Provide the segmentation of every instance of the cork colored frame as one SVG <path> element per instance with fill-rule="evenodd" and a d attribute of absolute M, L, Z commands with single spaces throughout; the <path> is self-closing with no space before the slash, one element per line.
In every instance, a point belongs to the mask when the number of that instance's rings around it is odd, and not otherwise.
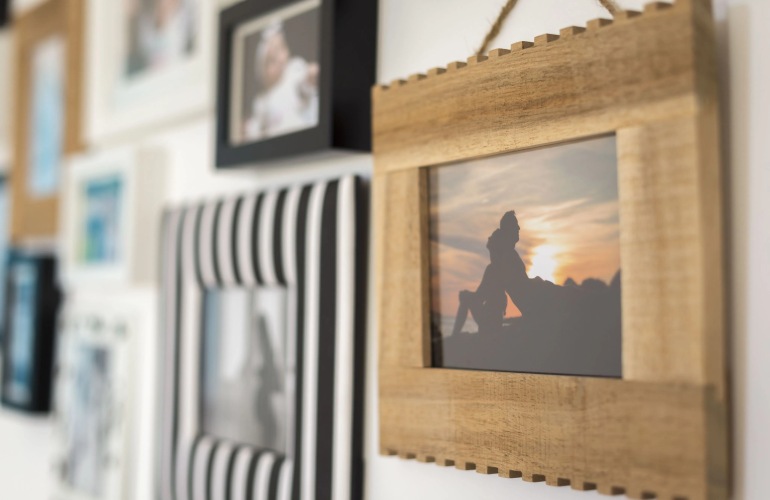
<path fill-rule="evenodd" d="M 58 218 L 58 196 L 54 195 L 37 198 L 28 193 L 27 184 L 29 157 L 28 150 L 30 119 L 29 107 L 32 96 L 32 51 L 39 42 L 52 35 L 61 35 L 65 44 L 65 64 L 64 113 L 62 154 L 66 156 L 82 148 L 81 118 L 82 98 L 82 29 L 84 13 L 83 0 L 48 0 L 14 21 L 15 37 L 15 88 L 13 121 L 14 141 L 11 178 L 13 201 L 11 229 L 11 240 L 15 243 L 32 239 L 51 239 L 56 235 Z"/>
<path fill-rule="evenodd" d="M 583 28 L 572 27 L 478 57 L 373 88 L 373 112 L 380 338 L 380 452 L 490 474 L 638 498 L 727 499 L 729 488 L 723 268 L 721 215 L 722 205 L 713 20 L 708 0 L 677 0 L 676 4 L 651 3 L 642 12 L 620 12 L 613 21 L 596 19 Z M 430 368 L 428 198 L 427 167 L 606 134 L 617 135 L 623 276 L 623 378 L 611 379 Z"/>

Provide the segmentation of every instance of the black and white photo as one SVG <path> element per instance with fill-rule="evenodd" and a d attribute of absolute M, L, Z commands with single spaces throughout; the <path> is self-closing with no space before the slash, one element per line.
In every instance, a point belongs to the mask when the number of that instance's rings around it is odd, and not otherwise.
<path fill-rule="evenodd" d="M 202 352 L 203 360 L 203 379 L 202 400 L 203 430 L 210 434 L 291 455 L 291 430 L 293 426 L 294 384 L 296 375 L 295 360 L 288 355 L 294 351 L 287 325 L 287 293 L 285 289 L 260 287 L 253 290 L 238 288 L 207 291 L 205 299 L 204 337 Z"/>

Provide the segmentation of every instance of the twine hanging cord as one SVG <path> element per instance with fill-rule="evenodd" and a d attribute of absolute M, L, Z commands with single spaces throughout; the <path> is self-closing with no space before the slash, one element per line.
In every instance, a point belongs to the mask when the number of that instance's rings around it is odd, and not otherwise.
<path fill-rule="evenodd" d="M 483 55 L 487 50 L 492 41 L 498 36 L 505 21 L 519 0 L 508 0 L 502 8 L 496 20 L 491 27 L 484 39 L 481 46 L 476 53 L 478 55 Z M 601 5 L 614 17 L 621 10 L 615 0 L 598 0 Z"/>

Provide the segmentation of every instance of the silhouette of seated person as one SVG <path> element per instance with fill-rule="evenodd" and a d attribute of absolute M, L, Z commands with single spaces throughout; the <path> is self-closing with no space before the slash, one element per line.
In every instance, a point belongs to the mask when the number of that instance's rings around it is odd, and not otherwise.
<path fill-rule="evenodd" d="M 521 297 L 528 286 L 528 279 L 525 266 L 515 247 L 519 240 L 520 230 L 518 220 L 514 211 L 508 211 L 501 218 L 499 226 L 488 239 L 487 246 L 491 263 L 486 267 L 481 282 L 476 291 L 463 290 L 459 294 L 459 306 L 452 334 L 461 333 L 469 311 L 479 327 L 479 333 L 498 333 L 501 329 L 507 304 L 506 292 L 520 309 L 517 299 Z"/>
<path fill-rule="evenodd" d="M 508 295 L 526 320 L 535 320 L 544 325 L 562 323 L 570 318 L 579 296 L 579 291 L 573 287 L 561 287 L 539 277 L 529 278 L 524 264 L 515 247 L 520 237 L 520 228 L 515 211 L 509 211 L 502 216 L 499 226 L 488 239 L 487 246 L 490 256 L 490 264 L 486 267 L 481 282 L 476 291 L 463 290 L 459 294 L 459 306 L 452 334 L 460 334 L 470 312 L 479 327 L 479 333 L 499 333 L 502 329 Z"/>

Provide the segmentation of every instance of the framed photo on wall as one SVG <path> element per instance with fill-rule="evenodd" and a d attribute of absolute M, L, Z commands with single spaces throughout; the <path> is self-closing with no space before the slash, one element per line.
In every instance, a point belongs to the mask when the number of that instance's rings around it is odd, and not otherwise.
<path fill-rule="evenodd" d="M 14 98 L 12 94 L 12 87 L 14 83 L 15 65 L 13 60 L 14 52 L 12 33 L 10 29 L 0 29 L 0 64 L 5 69 L 0 76 L 0 172 L 7 174 L 10 169 L 13 160 L 12 156 L 13 136 L 12 130 L 13 112 L 11 104 Z"/>
<path fill-rule="evenodd" d="M 5 301 L 6 287 L 6 279 L 9 261 L 9 255 L 10 251 L 9 242 L 10 202 L 10 195 L 9 180 L 5 177 L 0 177 L 0 349 L 2 349 L 4 333 L 4 323 L 6 300 Z"/>
<path fill-rule="evenodd" d="M 32 254 L 16 250 L 10 253 L 6 282 L 6 297 L 4 327 L 1 399 L 3 405 L 31 412 L 47 412 L 50 408 L 52 369 L 55 339 L 56 317 L 60 300 L 60 294 L 55 282 L 56 262 L 53 257 Z"/>
<path fill-rule="evenodd" d="M 373 89 L 376 214 L 380 257 L 380 452 L 503 477 L 639 498 L 729 498 L 729 406 L 725 344 L 722 195 L 713 20 L 708 0 L 679 0 L 673 4 L 653 2 L 641 12 L 619 11 L 613 21 L 600 19 L 491 52 Z"/>
<path fill-rule="evenodd" d="M 11 16 L 10 0 L 0 0 L 0 28 L 2 28 L 9 24 Z"/>
<path fill-rule="evenodd" d="M 162 264 L 163 372 L 160 473 L 157 481 L 159 498 L 166 500 L 204 496 L 275 500 L 298 498 L 349 500 L 361 498 L 363 482 L 362 435 L 368 205 L 362 179 L 351 176 L 304 185 L 272 190 L 168 210 L 164 219 Z"/>
<path fill-rule="evenodd" d="M 370 147 L 370 88 L 374 81 L 376 54 L 377 0 L 325 2 L 321 0 L 247 0 L 221 11 L 219 23 L 219 67 L 217 89 L 217 167 L 224 167 L 334 149 L 369 151 Z"/>
<path fill-rule="evenodd" d="M 19 17 L 15 23 L 16 49 L 13 163 L 12 168 L 13 203 L 11 237 L 14 242 L 28 239 L 53 238 L 56 232 L 58 200 L 64 157 L 81 148 L 81 115 L 82 27 L 83 7 L 82 0 L 48 0 Z"/>
<path fill-rule="evenodd" d="M 55 414 L 56 445 L 53 457 L 57 481 L 57 498 L 72 500 L 117 500 L 129 498 L 133 489 L 131 477 L 135 441 L 134 396 L 134 380 L 138 377 L 133 356 L 136 343 L 137 314 L 145 313 L 118 299 L 109 301 L 78 298 L 66 304 L 59 322 Z"/>
<path fill-rule="evenodd" d="M 216 3 L 204 0 L 117 0 L 109 2 L 98 0 L 88 0 L 87 45 L 87 91 L 86 140 L 93 143 L 143 128 L 166 125 L 178 120 L 204 114 L 212 109 L 213 78 L 211 79 L 214 41 L 213 37 Z"/>
<path fill-rule="evenodd" d="M 67 285 L 103 285 L 107 283 L 141 284 L 154 283 L 157 278 L 157 246 L 166 180 L 164 152 L 156 148 L 130 148 L 113 149 L 74 157 L 68 164 L 65 179 L 61 224 L 63 236 L 62 261 L 62 280 Z"/>

